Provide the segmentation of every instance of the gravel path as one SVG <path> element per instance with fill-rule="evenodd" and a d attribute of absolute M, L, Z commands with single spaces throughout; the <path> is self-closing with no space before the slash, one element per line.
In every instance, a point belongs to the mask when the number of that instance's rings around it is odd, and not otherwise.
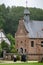
<path fill-rule="evenodd" d="M 0 64 L 3 63 L 1 64 L 6 63 L 25 63 L 20 61 L 13 62 L 15 61 L 0 61 Z M 39 61 L 37 61 L 25 61 L 28 63 L 35 63 Z"/>

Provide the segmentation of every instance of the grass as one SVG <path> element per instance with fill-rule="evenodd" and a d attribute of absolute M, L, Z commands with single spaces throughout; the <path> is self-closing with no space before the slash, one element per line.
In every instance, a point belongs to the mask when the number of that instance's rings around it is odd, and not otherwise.
<path fill-rule="evenodd" d="M 1 65 L 43 65 L 43 63 L 30 63 L 24 62 L 26 63 L 17 63 L 5 64 L 0 64 Z"/>

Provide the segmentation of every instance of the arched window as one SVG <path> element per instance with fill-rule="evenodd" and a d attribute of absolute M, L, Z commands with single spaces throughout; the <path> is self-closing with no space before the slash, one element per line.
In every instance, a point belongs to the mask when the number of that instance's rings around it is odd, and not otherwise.
<path fill-rule="evenodd" d="M 41 41 L 41 47 L 43 47 L 43 41 Z"/>
<path fill-rule="evenodd" d="M 34 47 L 34 41 L 31 41 L 31 47 Z"/>
<path fill-rule="evenodd" d="M 26 43 L 26 40 L 25 41 Z"/>
<path fill-rule="evenodd" d="M 22 44 L 22 41 L 21 42 Z"/>
<path fill-rule="evenodd" d="M 26 48 L 25 51 L 26 53 Z"/>
<path fill-rule="evenodd" d="M 20 52 L 23 53 L 23 48 L 20 48 Z"/>

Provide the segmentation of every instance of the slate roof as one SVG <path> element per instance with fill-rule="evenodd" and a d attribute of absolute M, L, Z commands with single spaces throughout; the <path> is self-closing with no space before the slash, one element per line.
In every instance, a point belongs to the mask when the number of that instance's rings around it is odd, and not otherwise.
<path fill-rule="evenodd" d="M 37 21 L 31 20 L 33 21 L 30 20 L 29 22 L 25 22 L 24 20 L 24 23 L 25 27 L 28 32 L 28 36 L 31 38 L 43 38 L 43 21 Z"/>

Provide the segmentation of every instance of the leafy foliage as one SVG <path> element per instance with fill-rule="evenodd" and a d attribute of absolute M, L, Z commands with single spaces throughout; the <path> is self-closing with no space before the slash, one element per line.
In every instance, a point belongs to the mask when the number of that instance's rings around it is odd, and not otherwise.
<path fill-rule="evenodd" d="M 15 44 L 15 40 L 13 36 L 9 33 L 8 35 L 7 33 L 7 37 L 11 43 L 11 46 L 13 44 L 14 45 Z"/>
<path fill-rule="evenodd" d="M 11 43 L 10 46 L 10 51 L 9 52 L 13 53 L 17 53 L 17 50 L 15 48 L 15 40 L 13 36 L 9 33 L 8 35 L 7 33 L 7 36 Z"/>
<path fill-rule="evenodd" d="M 9 45 L 4 41 L 2 41 L 1 46 L 2 50 L 5 49 L 8 51 L 9 49 Z"/>
<path fill-rule="evenodd" d="M 0 43 L 0 54 L 2 52 L 2 48 Z"/>

